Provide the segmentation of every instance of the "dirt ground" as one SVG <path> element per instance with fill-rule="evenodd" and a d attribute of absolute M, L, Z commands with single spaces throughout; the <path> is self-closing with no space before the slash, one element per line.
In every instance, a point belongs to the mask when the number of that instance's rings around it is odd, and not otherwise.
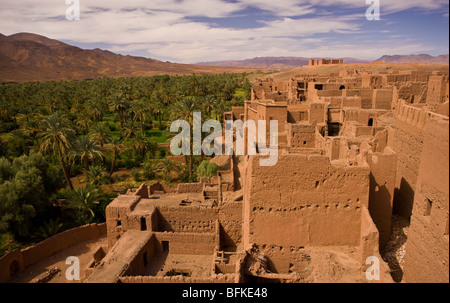
<path fill-rule="evenodd" d="M 36 283 L 37 280 L 45 275 L 47 271 L 51 270 L 56 267 L 60 270 L 48 283 L 80 283 L 86 278 L 84 270 L 93 258 L 93 254 L 99 246 L 107 247 L 107 239 L 105 235 L 93 240 L 87 241 L 63 250 L 25 269 L 25 271 L 19 274 L 9 282 L 12 283 Z M 66 270 L 73 264 L 65 265 L 66 259 L 71 256 L 78 257 L 80 262 L 80 281 L 68 281 L 65 276 Z"/>

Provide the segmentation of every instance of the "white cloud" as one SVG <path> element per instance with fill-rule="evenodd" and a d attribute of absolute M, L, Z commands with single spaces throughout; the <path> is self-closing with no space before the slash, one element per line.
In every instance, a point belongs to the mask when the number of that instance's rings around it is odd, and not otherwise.
<path fill-rule="evenodd" d="M 376 46 L 345 43 L 345 33 L 360 33 L 362 24 L 361 20 L 367 6 L 364 0 L 239 0 L 232 2 L 221 0 L 131 0 L 127 1 L 109 0 L 81 0 L 81 21 L 65 21 L 66 0 L 2 0 L 2 8 L 0 12 L 0 32 L 7 35 L 19 32 L 32 32 L 56 39 L 75 41 L 79 43 L 100 43 L 108 45 L 110 50 L 123 53 L 146 53 L 159 59 L 190 63 L 212 60 L 242 59 L 258 56 L 344 56 L 375 58 L 387 51 L 406 52 L 427 50 L 426 46 L 413 42 L 396 44 L 388 43 Z M 189 17 L 223 18 L 240 15 L 248 7 L 258 8 L 273 17 L 268 21 L 263 19 L 258 20 L 262 26 L 254 28 L 236 28 L 213 26 L 205 21 L 194 22 Z M 432 10 L 448 7 L 448 3 L 440 0 L 382 0 L 382 13 L 413 8 Z M 337 7 L 352 8 L 352 15 L 333 15 L 331 9 Z M 339 33 L 344 41 L 339 44 L 331 44 L 331 40 L 326 38 L 331 33 Z M 330 7 L 330 16 L 326 14 L 322 7 Z M 355 8 L 361 8 L 361 14 L 355 13 Z"/>

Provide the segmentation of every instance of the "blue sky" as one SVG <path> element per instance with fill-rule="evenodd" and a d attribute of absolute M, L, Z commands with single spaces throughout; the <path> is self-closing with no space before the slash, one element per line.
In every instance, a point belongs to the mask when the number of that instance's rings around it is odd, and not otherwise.
<path fill-rule="evenodd" d="M 366 19 L 366 11 L 370 4 L 366 4 L 366 0 L 176 0 L 80 0 L 80 21 L 67 21 L 65 16 L 68 6 L 65 0 L 3 0 L 0 12 L 0 32 L 6 35 L 22 32 L 30 32 L 42 35 L 84 48 L 103 48 L 119 53 L 142 56 L 171 62 L 192 63 L 204 61 L 230 60 L 269 56 L 328 57 L 351 57 L 365 59 L 376 59 L 384 55 L 428 53 L 432 55 L 449 54 L 449 4 L 445 0 L 380 0 L 381 21 L 370 21 Z"/>

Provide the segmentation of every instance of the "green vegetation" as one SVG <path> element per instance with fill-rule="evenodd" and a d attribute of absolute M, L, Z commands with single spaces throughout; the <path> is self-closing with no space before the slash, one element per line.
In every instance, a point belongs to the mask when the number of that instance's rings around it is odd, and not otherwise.
<path fill-rule="evenodd" d="M 211 177 L 215 173 L 209 168 L 197 170 L 205 156 L 186 156 L 186 166 L 173 162 L 166 145 L 175 134 L 169 132 L 171 121 L 182 118 L 192 124 L 193 111 L 201 111 L 203 119 L 217 119 L 221 121 L 224 113 L 234 106 L 242 105 L 244 100 L 250 98 L 250 85 L 247 74 L 222 74 L 217 75 L 162 76 L 84 81 L 60 81 L 0 85 L 0 254 L 7 250 L 36 242 L 69 228 L 89 223 L 105 221 L 104 209 L 117 194 L 145 182 L 160 180 L 169 184 L 180 182 L 194 182 L 201 176 Z"/>
<path fill-rule="evenodd" d="M 205 160 L 198 166 L 197 171 L 197 175 L 199 178 L 204 177 L 210 180 L 212 177 L 217 176 L 219 169 L 218 165 L 214 162 L 210 162 L 210 161 Z"/>

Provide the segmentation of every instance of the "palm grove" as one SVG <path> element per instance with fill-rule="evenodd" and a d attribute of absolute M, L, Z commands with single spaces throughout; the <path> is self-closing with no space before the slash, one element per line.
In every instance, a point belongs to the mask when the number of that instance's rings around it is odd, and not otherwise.
<path fill-rule="evenodd" d="M 157 143 L 167 143 L 173 134 L 167 131 L 172 120 L 183 119 L 192 123 L 193 111 L 201 111 L 204 119 L 214 118 L 221 121 L 225 111 L 249 98 L 250 86 L 246 74 L 222 74 L 216 75 L 165 76 L 112 79 L 108 78 L 88 81 L 0 84 L 0 253 L 9 249 L 41 240 L 63 230 L 88 223 L 105 221 L 104 209 L 117 194 L 110 185 L 123 184 L 121 191 L 135 185 L 122 182 L 120 174 L 113 174 L 119 170 L 129 170 L 134 182 L 156 179 L 160 179 L 169 184 L 173 182 L 194 182 L 204 171 L 203 156 L 186 156 L 187 165 L 182 166 L 167 159 L 168 151 Z"/>

